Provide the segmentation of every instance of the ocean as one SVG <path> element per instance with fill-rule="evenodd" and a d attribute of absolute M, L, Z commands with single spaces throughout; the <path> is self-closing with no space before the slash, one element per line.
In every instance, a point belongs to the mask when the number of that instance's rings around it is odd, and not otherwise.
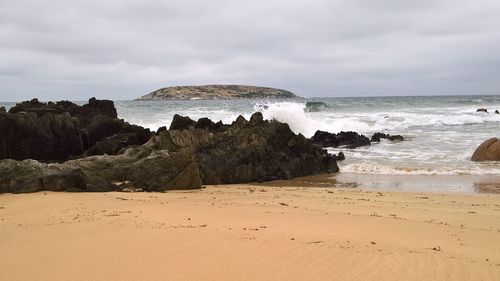
<path fill-rule="evenodd" d="M 119 118 L 155 130 L 162 126 L 169 126 L 174 114 L 189 116 L 193 119 L 207 117 L 215 121 L 221 120 L 226 123 L 232 122 L 239 115 L 249 118 L 254 111 L 261 111 L 266 119 L 273 119 L 288 123 L 294 132 L 310 137 L 318 130 L 336 133 L 342 131 L 354 131 L 370 137 L 376 132 L 403 135 L 406 141 L 399 142 L 381 141 L 370 146 L 353 149 L 340 148 L 328 149 L 332 153 L 343 152 L 347 159 L 339 163 L 341 174 L 358 175 L 436 175 L 442 176 L 463 175 L 500 175 L 500 163 L 492 162 L 478 163 L 470 161 L 470 157 L 476 148 L 485 140 L 492 137 L 500 137 L 500 115 L 493 112 L 500 109 L 500 96 L 411 96 L 409 97 L 359 97 L 277 99 L 261 100 L 242 99 L 238 100 L 197 100 L 175 101 L 115 101 Z M 475 111 L 479 108 L 487 108 L 489 113 Z M 13 104 L 2 104 L 8 107 Z"/>
<path fill-rule="evenodd" d="M 500 115 L 493 112 L 500 109 L 500 96 L 442 96 L 422 97 L 363 97 L 317 98 L 286 100 L 208 100 L 168 101 L 116 101 L 119 118 L 155 130 L 162 126 L 169 126 L 174 114 L 186 115 L 194 119 L 208 117 L 215 121 L 221 120 L 226 123 L 232 122 L 240 114 L 247 118 L 255 111 L 261 111 L 266 119 L 273 119 L 288 123 L 294 132 L 310 138 L 318 129 L 334 133 L 342 131 L 353 131 L 364 134 L 369 138 L 376 132 L 403 135 L 406 141 L 399 142 L 381 141 L 370 146 L 353 149 L 329 149 L 333 154 L 343 150 L 347 160 L 339 163 L 341 172 L 361 174 L 420 175 L 500 175 L 500 163 L 478 163 L 470 161 L 470 157 L 479 144 L 489 138 L 499 136 L 500 130 Z M 306 102 L 323 102 L 318 106 L 306 106 Z M 479 108 L 487 108 L 489 113 L 475 112 Z"/>

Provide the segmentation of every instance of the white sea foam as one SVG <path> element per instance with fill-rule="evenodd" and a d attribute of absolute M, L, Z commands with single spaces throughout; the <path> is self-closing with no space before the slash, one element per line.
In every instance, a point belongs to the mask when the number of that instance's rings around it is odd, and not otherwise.
<path fill-rule="evenodd" d="M 291 129 L 296 133 L 300 133 L 307 137 L 312 137 L 318 129 L 335 133 L 342 131 L 356 131 L 360 132 L 371 131 L 378 129 L 364 121 L 348 117 L 328 118 L 328 115 L 314 114 L 308 114 L 304 111 L 305 107 L 305 103 L 289 102 L 280 102 L 278 103 L 260 103 L 255 105 L 254 108 L 257 111 L 261 111 L 265 119 L 274 119 L 278 121 L 288 123 Z"/>
<path fill-rule="evenodd" d="M 343 173 L 366 174 L 393 175 L 500 175 L 500 166 L 494 167 L 467 166 L 461 167 L 445 167 L 441 168 L 437 167 L 394 167 L 377 163 L 352 163 L 340 167 L 340 171 Z"/>
<path fill-rule="evenodd" d="M 277 103 L 260 103 L 255 105 L 254 109 L 262 112 L 265 119 L 275 119 L 279 121 L 288 123 L 293 131 L 311 137 L 316 130 L 322 130 L 337 133 L 341 131 L 354 131 L 367 134 L 379 131 L 397 131 L 406 130 L 413 127 L 436 127 L 481 124 L 488 122 L 493 122 L 500 123 L 500 116 L 496 114 L 491 114 L 477 113 L 470 108 L 433 108 L 412 110 L 392 111 L 356 112 L 354 108 L 351 112 L 336 112 L 332 111 L 322 112 L 305 112 L 305 103 L 295 102 L 279 102 Z"/>

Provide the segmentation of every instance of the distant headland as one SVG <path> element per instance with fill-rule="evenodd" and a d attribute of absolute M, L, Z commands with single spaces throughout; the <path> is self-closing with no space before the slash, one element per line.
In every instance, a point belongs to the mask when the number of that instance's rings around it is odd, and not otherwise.
<path fill-rule="evenodd" d="M 202 86 L 178 86 L 162 88 L 136 99 L 137 100 L 201 100 L 224 99 L 258 98 L 293 98 L 298 96 L 291 92 L 286 90 L 274 88 L 243 85 L 206 85 Z"/>

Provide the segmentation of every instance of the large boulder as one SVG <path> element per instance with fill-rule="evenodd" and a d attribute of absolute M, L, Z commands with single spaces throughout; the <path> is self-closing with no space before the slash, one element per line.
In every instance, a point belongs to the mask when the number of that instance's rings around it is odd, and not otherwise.
<path fill-rule="evenodd" d="M 471 158 L 472 161 L 500 161 L 500 139 L 496 138 L 492 138 L 485 141 L 476 149 Z"/>
<path fill-rule="evenodd" d="M 362 146 L 370 146 L 370 139 L 363 135 L 355 132 L 350 131 L 346 132 L 343 131 L 337 134 L 327 132 L 318 130 L 311 139 L 314 143 L 322 147 L 345 147 L 350 149 Z"/>
<path fill-rule="evenodd" d="M 240 116 L 233 124 L 212 127 L 204 125 L 214 123 L 206 119 L 192 123 L 177 130 L 161 130 L 142 145 L 129 147 L 117 155 L 98 155 L 72 160 L 59 164 L 46 164 L 31 160 L 18 161 L 12 160 L 0 160 L 0 192 L 32 192 L 41 190 L 96 191 L 105 191 L 126 189 L 153 191 L 200 188 L 202 184 L 226 184 L 283 179 L 316 174 L 338 172 L 338 167 L 335 158 L 303 136 L 294 134 L 286 123 L 263 120 L 261 113 L 255 113 L 249 121 Z"/>

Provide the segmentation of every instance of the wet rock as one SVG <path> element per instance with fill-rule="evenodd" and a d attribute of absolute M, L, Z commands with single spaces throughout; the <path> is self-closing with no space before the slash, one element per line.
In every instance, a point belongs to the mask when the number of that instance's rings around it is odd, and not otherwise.
<path fill-rule="evenodd" d="M 35 98 L 29 101 L 24 101 L 15 105 L 15 106 L 9 109 L 9 113 L 33 112 L 40 116 L 48 113 L 59 114 L 67 112 L 83 121 L 87 118 L 97 115 L 104 115 L 113 118 L 117 118 L 117 113 L 113 101 L 107 100 L 98 100 L 94 97 L 89 100 L 87 104 L 80 106 L 69 101 L 59 101 L 55 103 L 52 102 L 44 103 Z"/>
<path fill-rule="evenodd" d="M 389 140 L 392 141 L 404 141 L 404 137 L 400 135 L 391 135 L 390 137 L 389 135 Z"/>
<path fill-rule="evenodd" d="M 485 108 L 480 108 L 475 111 L 477 112 L 483 112 L 488 113 L 488 110 Z"/>
<path fill-rule="evenodd" d="M 264 120 L 263 116 L 261 112 L 257 112 L 253 114 L 250 119 L 250 123 L 253 125 L 261 124 L 265 121 Z"/>
<path fill-rule="evenodd" d="M 379 132 L 377 132 L 372 136 L 370 141 L 373 142 L 380 142 L 381 139 L 387 139 L 391 141 L 403 141 L 404 139 L 404 137 L 400 135 L 392 135 L 386 134 Z"/>
<path fill-rule="evenodd" d="M 28 159 L 28 158 L 46 161 L 51 160 L 61 161 L 66 159 L 70 156 L 76 156 L 83 152 L 80 129 L 80 124 L 79 120 L 68 113 L 56 114 L 47 114 L 40 116 L 32 112 L 23 114 L 19 113 L 15 114 L 0 112 L 0 131 L 2 135 L 0 139 L 0 159 L 6 158 L 19 160 Z"/>
<path fill-rule="evenodd" d="M 495 110 L 494 114 L 495 113 L 496 114 L 500 114 L 499 110 Z"/>
<path fill-rule="evenodd" d="M 10 109 L 8 113 L 0 111 L 0 129 L 2 133 L 0 140 L 0 159 L 8 158 L 17 160 L 30 159 L 45 161 L 54 161 L 58 162 L 83 156 L 98 154 L 114 154 L 131 145 L 140 145 L 146 142 L 152 135 L 148 130 L 141 127 L 129 124 L 117 118 L 116 110 L 112 101 L 102 100 L 91 98 L 87 104 L 80 106 L 68 101 L 42 103 L 35 99 L 19 103 Z"/>
<path fill-rule="evenodd" d="M 190 126 L 194 127 L 196 123 L 195 121 L 188 117 L 184 117 L 177 114 L 175 114 L 169 128 L 169 130 L 185 130 L 189 128 L 189 126 Z"/>
<path fill-rule="evenodd" d="M 162 126 L 158 128 L 156 132 L 156 134 L 159 134 L 161 132 L 167 131 L 167 130 L 166 126 Z"/>
<path fill-rule="evenodd" d="M 327 104 L 323 102 L 318 101 L 316 102 L 306 102 L 306 106 L 305 111 L 308 112 L 319 112 L 328 109 L 328 105 Z"/>
<path fill-rule="evenodd" d="M 345 160 L 345 156 L 343 152 L 339 152 L 337 156 L 336 155 L 336 160 L 339 161 Z"/>
<path fill-rule="evenodd" d="M 311 139 L 314 143 L 322 147 L 345 147 L 350 149 L 362 146 L 370 146 L 370 140 L 364 135 L 349 131 L 350 132 L 341 132 L 337 134 L 327 132 L 318 130 Z"/>
<path fill-rule="evenodd" d="M 497 138 L 492 138 L 485 141 L 476 149 L 471 158 L 472 161 L 500 161 L 500 140 Z"/>

